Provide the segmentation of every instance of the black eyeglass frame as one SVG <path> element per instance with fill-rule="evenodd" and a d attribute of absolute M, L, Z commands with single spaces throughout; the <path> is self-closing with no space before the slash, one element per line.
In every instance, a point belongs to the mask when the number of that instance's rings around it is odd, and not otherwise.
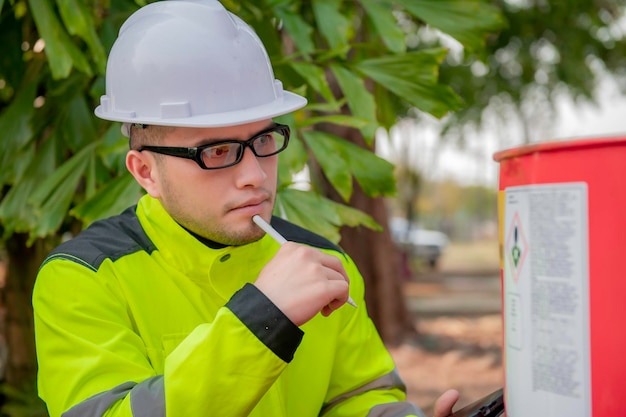
<path fill-rule="evenodd" d="M 238 164 L 243 158 L 246 147 L 250 148 L 254 155 L 259 158 L 272 156 L 281 152 L 287 148 L 290 137 L 290 128 L 286 125 L 276 123 L 270 127 L 256 134 L 252 137 L 244 141 L 230 140 L 221 141 L 195 147 L 179 147 L 157 146 L 141 146 L 136 150 L 140 152 L 145 150 L 165 155 L 183 158 L 193 160 L 204 170 L 213 170 L 227 168 Z M 206 149 L 211 147 L 224 145 L 225 144 L 236 144 L 240 146 L 240 150 L 235 161 L 227 165 L 216 167 L 207 167 L 202 159 L 202 152 Z M 259 155 L 254 148 L 253 143 L 258 139 L 270 132 L 277 132 L 284 137 L 284 143 L 282 147 L 271 153 L 266 155 Z"/>

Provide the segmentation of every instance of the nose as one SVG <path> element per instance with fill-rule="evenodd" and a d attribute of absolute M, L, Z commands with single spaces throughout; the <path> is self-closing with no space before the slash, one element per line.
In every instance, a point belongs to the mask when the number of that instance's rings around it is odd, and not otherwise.
<path fill-rule="evenodd" d="M 254 155 L 251 148 L 245 147 L 243 151 L 243 155 L 241 161 L 236 165 L 234 167 L 237 171 L 236 181 L 239 188 L 252 187 L 257 187 L 261 186 L 268 176 L 266 170 L 266 166 L 269 161 L 262 161 L 271 159 L 271 157 L 267 158 L 259 158 Z"/>

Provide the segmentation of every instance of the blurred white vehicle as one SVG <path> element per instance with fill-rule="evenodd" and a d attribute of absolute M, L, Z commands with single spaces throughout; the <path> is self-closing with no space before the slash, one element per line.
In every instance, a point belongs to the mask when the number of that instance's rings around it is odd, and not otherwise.
<path fill-rule="evenodd" d="M 436 267 L 440 257 L 443 253 L 448 244 L 449 240 L 446 234 L 439 231 L 423 229 L 413 224 L 410 225 L 406 219 L 397 217 L 390 219 L 389 224 L 391 236 L 395 243 L 401 247 L 407 250 L 410 255 L 415 256 L 427 262 L 429 266 Z"/>

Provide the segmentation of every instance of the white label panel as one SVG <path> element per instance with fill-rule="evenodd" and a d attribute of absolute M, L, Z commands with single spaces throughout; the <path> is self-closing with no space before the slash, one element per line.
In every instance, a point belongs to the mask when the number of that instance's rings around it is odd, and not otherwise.
<path fill-rule="evenodd" d="M 543 415 L 553 417 L 591 417 L 590 355 L 589 330 L 588 215 L 587 186 L 584 182 L 509 187 L 505 191 L 503 259 L 504 279 L 505 368 L 507 417 L 526 417 L 532 415 Z"/>

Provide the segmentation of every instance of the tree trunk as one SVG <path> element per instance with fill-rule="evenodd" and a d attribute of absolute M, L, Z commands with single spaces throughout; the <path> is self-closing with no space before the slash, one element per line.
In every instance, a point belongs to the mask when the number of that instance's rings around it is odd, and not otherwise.
<path fill-rule="evenodd" d="M 38 269 L 49 250 L 44 240 L 37 240 L 29 248 L 26 244 L 28 236 L 24 234 L 14 234 L 6 244 L 8 259 L 8 264 L 5 289 L 5 304 L 6 312 L 4 333 L 9 351 L 5 380 L 12 386 L 21 387 L 34 381 L 37 369 L 34 339 L 33 311 L 31 301 L 33 286 Z"/>
<path fill-rule="evenodd" d="M 383 197 L 369 198 L 362 190 L 358 183 L 354 182 L 354 191 L 348 204 L 368 214 L 379 224 L 385 228 L 381 233 L 364 227 L 345 227 L 341 229 L 341 246 L 354 260 L 364 278 L 366 291 L 365 296 L 369 314 L 386 344 L 390 346 L 398 345 L 406 341 L 415 339 L 417 334 L 413 316 L 408 309 L 403 290 L 404 275 L 401 271 L 401 257 L 392 240 L 388 227 L 388 211 Z M 350 128 L 333 125 L 324 125 L 323 129 L 362 147 L 366 145 L 359 131 Z M 327 197 L 335 201 L 345 204 L 343 200 L 324 178 L 322 182 Z"/>
<path fill-rule="evenodd" d="M 396 251 L 388 231 L 378 232 L 362 227 L 356 228 L 350 228 L 344 227 L 341 232 L 341 246 L 352 256 L 364 277 L 366 289 L 366 302 L 368 306 L 368 311 L 381 335 L 385 343 L 389 345 L 397 345 L 409 339 L 415 338 L 417 334 L 413 316 L 409 311 L 404 297 L 403 286 L 403 275 L 400 271 L 400 254 Z M 375 219 L 377 223 L 387 227 L 387 210 L 382 198 L 369 199 L 359 188 L 351 198 L 350 205 L 367 213 Z"/>

